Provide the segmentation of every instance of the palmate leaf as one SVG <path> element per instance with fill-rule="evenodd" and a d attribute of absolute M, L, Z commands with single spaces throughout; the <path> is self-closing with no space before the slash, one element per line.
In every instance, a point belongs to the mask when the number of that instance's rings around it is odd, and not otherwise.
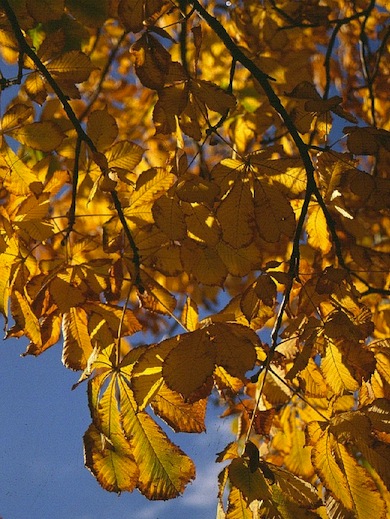
<path fill-rule="evenodd" d="M 345 474 L 336 461 L 335 454 L 337 443 L 334 437 L 327 428 L 321 432 L 316 440 L 313 444 L 312 455 L 312 463 L 317 473 L 326 487 L 341 501 L 345 508 L 349 510 L 353 508 L 352 496 L 348 487 L 347 479 Z M 318 434 L 318 423 L 310 423 L 308 429 L 308 433 L 311 438 Z"/>
<path fill-rule="evenodd" d="M 340 461 L 340 464 L 345 472 L 347 483 L 352 499 L 355 512 L 358 519 L 384 519 L 386 515 L 385 505 L 375 483 L 364 468 L 352 457 L 343 445 L 338 444 L 337 451 L 337 455 Z"/>
<path fill-rule="evenodd" d="M 116 376 L 111 376 L 103 395 L 99 395 L 102 384 L 106 381 L 109 376 L 108 371 L 90 381 L 88 387 L 90 406 L 93 422 L 85 433 L 84 438 L 85 464 L 94 475 L 104 489 L 115 492 L 130 491 L 134 490 L 138 481 L 139 469 L 134 460 L 131 447 L 121 427 L 120 417 L 116 395 Z"/>
<path fill-rule="evenodd" d="M 92 71 L 96 69 L 96 68 L 91 62 L 90 58 L 82 52 L 77 50 L 73 50 L 63 54 L 59 57 L 54 59 L 46 64 L 46 68 L 55 79 L 63 82 L 80 83 L 86 81 Z"/>
<path fill-rule="evenodd" d="M 65 136 L 58 125 L 51 121 L 44 121 L 42 122 L 35 122 L 30 124 L 26 124 L 18 128 L 8 132 L 9 135 L 21 143 L 29 147 L 46 152 L 54 151 L 61 143 Z"/>
<path fill-rule="evenodd" d="M 204 205 L 200 203 L 182 203 L 182 209 L 185 215 L 185 224 L 186 222 L 188 236 L 192 239 L 209 247 L 215 247 L 220 241 L 220 235 L 221 233 L 219 223 L 212 211 Z"/>
<path fill-rule="evenodd" d="M 253 237 L 254 208 L 252 195 L 250 189 L 249 182 L 236 180 L 232 188 L 220 204 L 217 210 L 217 217 L 221 227 L 223 240 L 232 246 L 233 248 L 238 249 L 248 245 L 252 241 Z"/>
<path fill-rule="evenodd" d="M 223 519 L 253 519 L 253 513 L 249 506 L 248 501 L 244 499 L 242 492 L 237 487 L 233 486 L 229 492 L 228 501 L 228 508 L 226 514 L 224 514 Z"/>
<path fill-rule="evenodd" d="M 136 362 L 132 371 L 132 387 L 135 400 L 139 409 L 144 410 L 151 400 L 153 400 L 156 394 L 163 384 L 162 371 L 162 366 L 165 359 L 168 354 L 177 344 L 180 339 L 180 335 L 175 337 L 165 340 L 156 345 L 149 346 Z"/>
<path fill-rule="evenodd" d="M 356 391 L 359 386 L 358 382 L 353 378 L 348 368 L 345 364 L 341 353 L 337 345 L 333 341 L 329 340 L 327 343 L 326 354 L 324 358 L 322 359 L 320 368 L 324 376 L 325 380 L 330 387 L 336 394 L 340 395 L 345 391 Z"/>
<path fill-rule="evenodd" d="M 110 441 L 104 436 L 94 424 L 91 424 L 83 437 L 84 446 L 85 464 L 105 490 L 118 493 L 125 491 L 133 491 L 138 480 L 139 469 L 134 461 L 130 447 L 121 449 L 116 446 L 111 445 Z"/>
<path fill-rule="evenodd" d="M 329 253 L 332 247 L 332 243 L 330 239 L 330 235 L 327 226 L 326 219 L 322 210 L 318 204 L 311 204 L 309 208 L 307 221 L 305 225 L 308 236 L 308 243 L 315 249 L 320 251 L 324 255 Z"/>
<path fill-rule="evenodd" d="M 187 272 L 191 273 L 197 281 L 206 285 L 215 286 L 222 286 L 223 283 L 228 273 L 227 269 L 214 247 L 200 246 L 194 240 L 188 239 L 183 242 L 181 250 L 181 258 L 183 269 Z"/>
<path fill-rule="evenodd" d="M 187 398 L 191 398 L 208 383 L 214 372 L 215 366 L 221 366 L 233 377 L 244 379 L 246 372 L 253 368 L 257 358 L 255 347 L 261 345 L 258 337 L 250 328 L 230 323 L 214 323 L 207 327 L 181 336 L 175 347 L 168 354 L 163 364 L 162 372 L 164 380 L 170 388 Z"/>
<path fill-rule="evenodd" d="M 280 239 L 281 233 L 289 237 L 293 236 L 295 229 L 295 219 L 294 212 L 288 200 L 285 196 L 278 188 L 273 185 L 263 182 L 255 181 L 255 195 L 254 199 L 255 209 L 255 218 L 257 227 L 261 237 L 266 241 L 272 243 L 276 242 Z"/>
<path fill-rule="evenodd" d="M 124 377 L 119 377 L 118 382 L 120 397 L 120 405 L 123 429 L 132 447 L 134 458 L 139 468 L 140 474 L 137 486 L 142 493 L 150 499 L 168 499 L 175 498 L 183 492 L 185 487 L 195 476 L 195 468 L 192 461 L 176 446 L 171 442 L 162 430 L 146 412 L 137 412 L 137 406 L 132 392 Z"/>
<path fill-rule="evenodd" d="M 63 316 L 62 327 L 62 331 L 64 338 L 62 357 L 62 360 L 65 366 L 75 370 L 83 370 L 87 365 L 88 359 L 92 353 L 93 349 L 88 328 L 88 322 L 87 315 L 84 309 L 77 307 L 72 307 Z"/>
<path fill-rule="evenodd" d="M 205 399 L 190 403 L 184 401 L 183 397 L 179 394 L 170 390 L 164 383 L 158 390 L 158 391 L 151 403 L 152 410 L 161 418 L 176 432 L 198 433 L 206 431 L 205 421 L 206 407 L 207 402 Z"/>

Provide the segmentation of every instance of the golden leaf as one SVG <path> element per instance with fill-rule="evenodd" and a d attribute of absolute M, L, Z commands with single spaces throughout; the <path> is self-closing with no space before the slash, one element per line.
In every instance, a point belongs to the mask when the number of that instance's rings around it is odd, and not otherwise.
<path fill-rule="evenodd" d="M 139 468 L 134 461 L 130 447 L 126 449 L 123 447 L 113 446 L 107 438 L 101 434 L 97 427 L 91 423 L 83 438 L 85 458 L 85 465 L 93 474 L 104 489 L 111 492 L 133 491 L 138 481 Z"/>
<path fill-rule="evenodd" d="M 329 253 L 332 247 L 332 244 L 325 216 L 321 208 L 318 204 L 311 204 L 308 211 L 308 217 L 305 224 L 306 230 L 308 234 L 308 242 L 314 249 L 318 250 L 325 255 Z"/>
<path fill-rule="evenodd" d="M 211 377 L 214 371 L 216 359 L 216 346 L 206 328 L 197 330 L 181 336 L 175 347 L 167 356 L 163 364 L 162 372 L 164 380 L 169 388 L 181 394 L 188 399 L 205 385 Z"/>
<path fill-rule="evenodd" d="M 256 181 L 255 186 L 255 196 L 254 200 L 255 208 L 255 219 L 258 230 L 262 238 L 268 242 L 275 242 L 279 240 L 281 234 L 291 237 L 294 233 L 295 229 L 295 218 L 293 210 L 289 202 L 286 198 L 275 186 Z"/>
<path fill-rule="evenodd" d="M 212 82 L 201 80 L 191 80 L 190 85 L 190 89 L 194 96 L 203 103 L 211 110 L 223 114 L 228 110 L 233 109 L 236 103 L 234 96 L 225 91 Z"/>
<path fill-rule="evenodd" d="M 316 471 L 325 485 L 343 504 L 347 509 L 351 510 L 353 506 L 353 502 L 352 497 L 344 470 L 342 470 L 336 461 L 335 452 L 337 443 L 334 437 L 327 428 L 322 432 L 313 445 L 312 452 L 312 463 Z M 313 437 L 317 427 L 316 423 L 312 422 L 309 426 L 308 431 L 309 437 Z"/>
<path fill-rule="evenodd" d="M 184 215 L 178 200 L 175 198 L 164 195 L 157 200 L 153 205 L 152 212 L 155 223 L 171 240 L 179 240 L 184 239 L 187 233 L 187 227 L 184 219 Z"/>
<path fill-rule="evenodd" d="M 341 352 L 334 342 L 328 340 L 325 357 L 322 360 L 320 367 L 326 381 L 335 394 L 341 395 L 346 391 L 356 391 L 359 386 L 358 382 L 353 378 L 348 368 L 344 363 Z"/>
<path fill-rule="evenodd" d="M 258 468 L 256 471 L 252 472 L 246 462 L 242 458 L 237 458 L 232 460 L 232 461 L 228 468 L 229 478 L 232 485 L 240 490 L 245 500 L 249 503 L 255 500 L 265 500 L 271 498 L 271 491 L 261 471 Z"/>
<path fill-rule="evenodd" d="M 217 252 L 214 248 L 204 247 L 199 246 L 192 240 L 188 239 L 183 242 L 183 245 L 181 251 L 181 257 L 183 268 L 188 272 L 192 274 L 197 281 L 206 285 L 217 285 L 221 286 L 228 273 L 226 268 L 219 256 Z"/>
<path fill-rule="evenodd" d="M 195 468 L 192 461 L 176 446 L 171 442 L 162 430 L 147 413 L 142 411 L 138 412 L 132 391 L 127 383 L 120 377 L 118 381 L 120 394 L 120 406 L 124 431 L 133 449 L 134 458 L 139 468 L 140 474 L 137 486 L 142 493 L 150 499 L 173 499 L 182 493 L 185 487 L 195 476 Z"/>
<path fill-rule="evenodd" d="M 87 125 L 87 133 L 99 152 L 102 152 L 111 146 L 117 137 L 118 133 L 118 129 L 115 118 L 105 110 L 95 110 L 89 115 Z"/>
<path fill-rule="evenodd" d="M 217 210 L 217 217 L 221 225 L 223 240 L 236 249 L 249 245 L 253 238 L 254 207 L 249 182 L 241 181 L 236 181 L 232 188 L 220 204 Z"/>
<path fill-rule="evenodd" d="M 63 54 L 59 57 L 54 59 L 47 64 L 46 63 L 46 68 L 55 79 L 62 82 L 81 83 L 87 80 L 92 71 L 96 69 L 96 68 L 91 62 L 89 57 L 81 51 L 73 50 Z"/>
<path fill-rule="evenodd" d="M 62 360 L 65 366 L 75 370 L 83 370 L 87 365 L 88 360 L 93 350 L 89 334 L 86 311 L 81 308 L 76 307 L 72 307 L 63 315 L 62 330 L 64 338 L 62 357 Z"/>
<path fill-rule="evenodd" d="M 175 432 L 200 433 L 206 430 L 205 422 L 206 408 L 207 400 L 201 400 L 191 403 L 185 402 L 181 395 L 171 390 L 164 384 L 160 388 L 151 403 L 152 410 L 171 427 Z"/>
<path fill-rule="evenodd" d="M 131 53 L 135 61 L 135 69 L 141 83 L 146 87 L 157 90 L 161 89 L 164 85 L 168 74 L 171 61 L 171 54 L 149 33 L 141 36 L 131 47 Z"/>
<path fill-rule="evenodd" d="M 182 316 L 182 320 L 183 324 L 188 331 L 193 331 L 198 328 L 199 323 L 198 308 L 194 300 L 189 297 L 188 296 L 183 309 Z"/>
<path fill-rule="evenodd" d="M 192 239 L 211 247 L 216 246 L 220 240 L 220 228 L 217 220 L 212 212 L 204 205 L 195 203 L 190 204 L 182 203 L 182 209 L 185 215 L 185 220 L 187 227 L 188 236 Z"/>

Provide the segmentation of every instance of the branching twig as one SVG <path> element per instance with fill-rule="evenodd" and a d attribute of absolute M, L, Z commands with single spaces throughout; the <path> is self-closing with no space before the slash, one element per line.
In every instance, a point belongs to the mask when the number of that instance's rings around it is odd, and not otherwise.
<path fill-rule="evenodd" d="M 2 6 L 7 16 L 19 45 L 19 51 L 21 55 L 26 54 L 32 61 L 55 93 L 62 105 L 78 136 L 78 141 L 85 142 L 91 151 L 96 153 L 98 150 L 83 128 L 62 90 L 35 52 L 31 49 L 22 32 L 17 19 L 8 1 L 9 0 L 2 0 Z M 114 203 L 114 205 L 133 253 L 133 260 L 136 270 L 135 283 L 140 290 L 144 291 L 140 279 L 139 271 L 140 263 L 139 252 L 132 235 L 123 212 L 121 204 L 116 191 L 109 191 Z M 75 196 L 72 200 L 72 206 L 76 203 L 77 185 L 75 186 L 78 176 L 78 170 L 75 176 L 74 173 L 72 194 Z M 100 168 L 104 176 L 107 172 Z M 78 167 L 78 161 L 75 161 L 75 168 Z M 70 211 L 70 216 L 72 215 L 72 211 Z M 72 230 L 71 225 L 68 226 Z"/>

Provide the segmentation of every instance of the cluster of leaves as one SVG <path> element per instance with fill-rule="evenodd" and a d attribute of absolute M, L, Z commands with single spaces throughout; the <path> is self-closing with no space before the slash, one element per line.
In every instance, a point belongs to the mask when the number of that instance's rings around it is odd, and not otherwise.
<path fill-rule="evenodd" d="M 7 337 L 28 337 L 26 354 L 37 356 L 61 340 L 63 365 L 82 372 L 77 385 L 87 380 L 91 424 L 84 436 L 85 463 L 105 490 L 119 492 L 139 489 L 148 499 L 169 499 L 178 496 L 195 476 L 194 462 L 171 441 L 151 413 L 166 422 L 175 432 L 203 432 L 208 398 L 217 394 L 226 415 L 236 417 L 236 439 L 217 456 L 225 465 L 219 476 L 218 519 L 313 517 L 379 519 L 390 515 L 390 303 L 389 178 L 390 146 L 388 93 L 390 32 L 386 0 L 301 0 L 243 0 L 232 3 L 154 0 L 2 0 L 0 34 L 2 59 L 16 68 L 15 77 L 1 78 L 1 89 L 16 90 L 1 118 L 0 180 L 0 311 L 5 319 Z M 138 332 L 143 330 L 157 342 L 139 345 Z M 212 311 L 223 289 L 226 307 Z"/>

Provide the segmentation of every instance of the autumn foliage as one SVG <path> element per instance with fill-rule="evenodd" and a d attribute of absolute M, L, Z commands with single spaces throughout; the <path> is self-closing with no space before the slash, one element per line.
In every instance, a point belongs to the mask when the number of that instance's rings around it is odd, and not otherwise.
<path fill-rule="evenodd" d="M 0 5 L 0 44 L 7 72 L 0 80 L 7 106 L 2 105 L 0 167 L 0 311 L 4 317 L 7 337 L 28 337 L 27 355 L 39 355 L 61 340 L 63 365 L 81 374 L 74 386 L 87 385 L 91 424 L 84 436 L 85 464 L 105 490 L 118 492 L 138 490 L 151 500 L 177 497 L 195 476 L 195 465 L 158 424 L 161 418 L 175 432 L 202 433 L 208 399 L 218 397 L 224 416 L 235 416 L 235 435 L 216 460 L 222 462 L 216 501 L 218 519 L 286 518 L 383 519 L 390 516 L 390 216 L 390 116 L 389 83 L 390 19 L 386 0 L 243 0 L 224 3 L 218 0 L 1 0 Z"/>

